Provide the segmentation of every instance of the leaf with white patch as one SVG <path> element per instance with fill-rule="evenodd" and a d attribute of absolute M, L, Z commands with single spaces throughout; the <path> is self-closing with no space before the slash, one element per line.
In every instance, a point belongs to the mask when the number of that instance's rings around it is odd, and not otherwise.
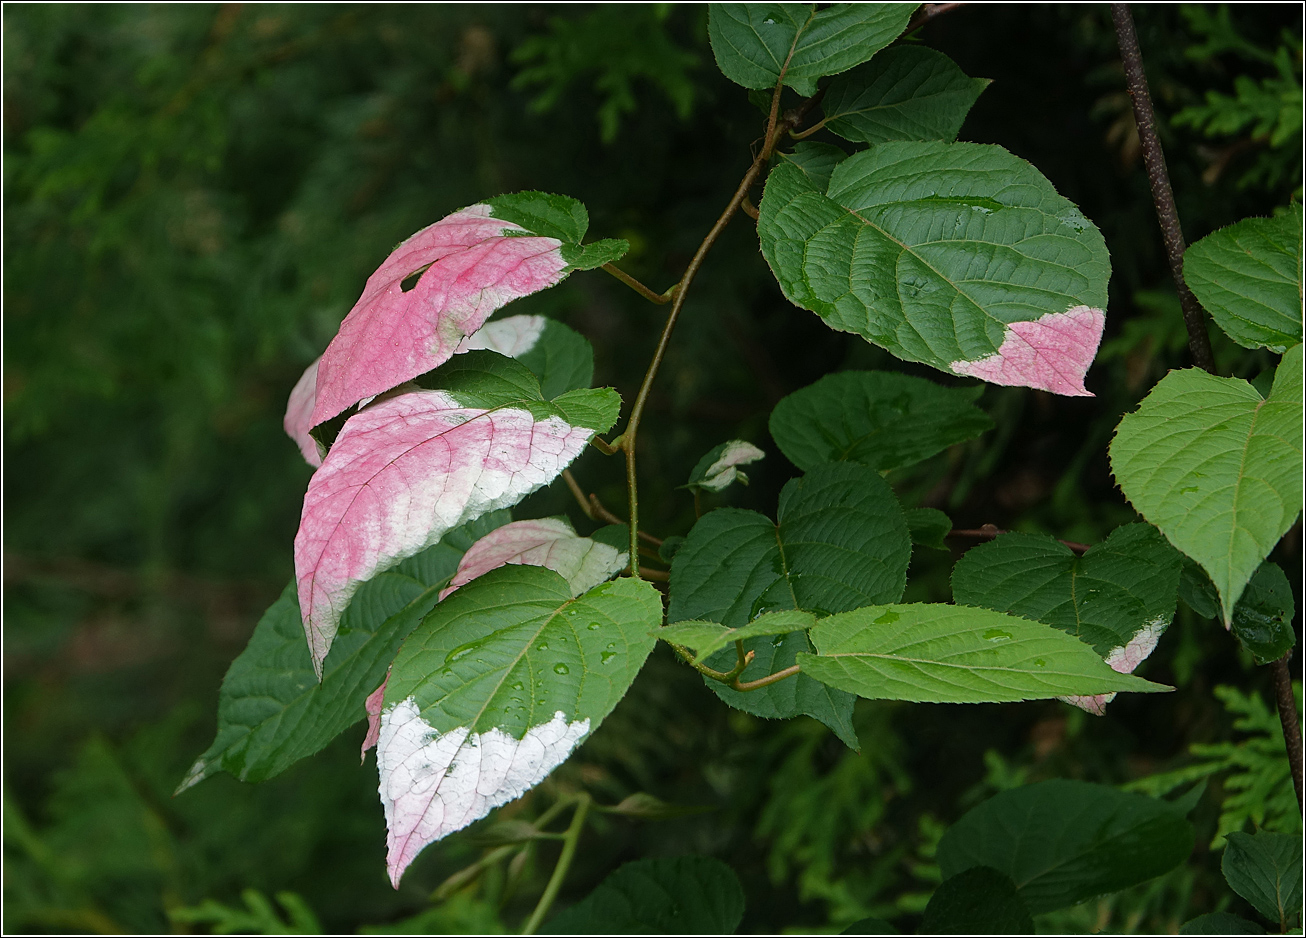
<path fill-rule="evenodd" d="M 366 695 L 381 679 L 401 642 L 437 601 L 437 594 L 454 573 L 464 552 L 474 541 L 510 520 L 510 513 L 499 510 L 446 534 L 439 543 L 362 585 L 346 613 L 319 682 L 306 644 L 293 581 L 259 621 L 246 648 L 233 662 L 224 677 L 218 703 L 218 726 L 215 740 L 190 769 L 177 791 L 181 792 L 220 770 L 244 781 L 257 782 L 276 776 L 299 759 L 312 755 L 364 716 Z"/>
<path fill-rule="evenodd" d="M 955 140 L 968 112 L 991 80 L 980 78 L 970 78 L 946 55 L 919 45 L 901 45 L 887 49 L 866 64 L 833 80 L 822 102 L 825 127 L 849 141 L 874 144 L 894 140 Z"/>
<path fill-rule="evenodd" d="M 914 465 L 954 444 L 970 439 L 992 428 L 994 422 L 974 404 L 984 387 L 946 388 L 926 379 L 894 372 L 848 371 L 831 374 L 783 398 L 773 410 L 769 422 L 770 433 L 783 453 L 800 469 L 808 470 L 824 462 L 855 461 L 883 471 Z"/>
<path fill-rule="evenodd" d="M 785 295 L 794 303 L 817 313 L 834 329 L 856 333 L 900 358 L 1003 385 L 1029 386 L 1068 396 L 1091 396 L 1082 383 L 1101 338 L 1110 266 L 1102 234 L 1031 165 L 996 146 L 965 143 L 893 141 L 853 155 L 835 166 L 826 189 L 790 161 L 779 164 L 768 177 L 757 226 L 762 250 Z"/>
<path fill-rule="evenodd" d="M 740 440 L 731 440 L 714 447 L 699 461 L 691 472 L 687 487 L 712 492 L 721 491 L 736 481 L 746 485 L 749 477 L 737 467 L 761 460 L 766 454 L 753 444 Z"/>
<path fill-rule="evenodd" d="M 625 578 L 602 584 L 577 598 L 561 575 L 537 566 L 504 566 L 473 581 L 440 603 L 403 645 L 395 659 L 385 693 L 377 751 L 381 795 L 388 826 L 388 868 L 394 884 L 424 846 L 462 828 L 542 781 L 607 715 L 626 692 L 656 641 L 649 633 L 662 618 L 660 593 L 644 581 Z"/>
<path fill-rule="evenodd" d="M 539 315 L 519 315 L 491 321 L 461 344 L 458 351 L 463 352 L 479 349 L 487 349 L 522 362 L 539 380 L 544 398 L 550 400 L 569 390 L 590 387 L 593 375 L 593 352 L 589 342 L 581 335 L 560 322 Z"/>
<path fill-rule="evenodd" d="M 315 405 L 317 373 L 320 361 L 320 357 L 307 368 L 292 390 L 288 400 L 287 408 L 283 421 L 283 427 L 288 436 L 294 441 L 309 464 L 316 467 L 321 465 L 323 454 L 322 448 L 316 439 L 310 434 L 312 413 Z"/>
<path fill-rule="evenodd" d="M 598 266 L 624 254 L 625 242 L 607 241 L 581 246 L 589 218 L 582 204 L 566 197 L 530 192 L 510 195 L 465 208 L 420 231 L 399 245 L 369 278 L 361 295 L 322 357 L 317 374 L 316 400 L 309 424 L 316 427 L 365 399 L 379 395 L 440 366 L 455 354 L 463 340 L 481 328 L 492 313 L 508 302 L 560 283 L 572 270 Z"/>
<path fill-rule="evenodd" d="M 1040 621 L 1068 632 L 1094 648 L 1114 670 L 1129 674 L 1149 655 L 1172 620 L 1176 606 L 1182 558 L 1150 524 L 1129 524 L 1118 528 L 1080 557 L 1053 537 L 1010 532 L 969 550 L 954 567 L 952 580 L 954 601 L 962 605 L 979 606 Z M 1100 715 L 1109 697 L 1102 699 L 1077 698 L 1067 701 Z"/>
<path fill-rule="evenodd" d="M 1156 526 L 1172 544 L 1203 567 L 1218 591 L 1223 622 L 1229 626 L 1236 603 L 1250 578 L 1302 510 L 1303 347 L 1292 347 L 1278 366 L 1273 386 L 1267 398 L 1242 379 L 1216 377 L 1198 369 L 1171 371 L 1119 425 L 1109 449 L 1113 473 L 1124 494 L 1143 517 Z"/>
<path fill-rule="evenodd" d="M 378 401 L 349 418 L 309 485 L 295 544 L 296 576 L 304 626 L 315 665 L 319 670 L 333 639 L 339 619 L 360 583 L 439 540 L 448 531 L 487 512 L 512 505 L 559 475 L 596 433 L 613 423 L 620 400 L 611 390 L 571 391 L 551 403 L 542 401 L 534 377 L 519 364 L 487 351 L 463 354 L 442 380 L 447 389 L 404 392 Z"/>
<path fill-rule="evenodd" d="M 571 586 L 573 594 L 578 596 L 610 578 L 626 567 L 629 555 L 607 544 L 578 536 L 570 523 L 561 519 L 550 518 L 512 522 L 499 528 L 477 541 L 464 555 L 449 585 L 440 594 L 441 599 L 480 576 L 505 564 L 525 564 L 545 567 L 563 576 Z"/>
<path fill-rule="evenodd" d="M 805 96 L 814 95 L 819 77 L 837 74 L 865 61 L 901 35 L 916 5 L 897 3 L 837 3 L 818 12 L 814 4 L 740 3 L 736 4 L 712 4 L 709 8 L 709 38 L 718 67 L 727 78 L 748 89 L 771 89 L 782 76 L 785 85 Z"/>

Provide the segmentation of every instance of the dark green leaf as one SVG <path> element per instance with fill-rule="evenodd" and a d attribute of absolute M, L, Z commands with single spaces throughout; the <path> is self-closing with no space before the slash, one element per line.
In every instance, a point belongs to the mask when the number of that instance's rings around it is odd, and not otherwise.
<path fill-rule="evenodd" d="M 229 668 L 220 691 L 217 738 L 190 770 L 177 791 L 182 791 L 223 769 L 245 781 L 258 782 L 275 776 L 300 759 L 316 753 L 341 732 L 365 718 L 364 700 L 381 682 L 400 643 L 434 605 L 439 591 L 453 575 L 464 552 L 475 540 L 511 520 L 510 512 L 503 510 L 487 514 L 446 534 L 442 541 L 362 585 L 347 609 L 318 683 L 311 661 L 293 581 L 260 620 L 248 645 Z"/>
<path fill-rule="evenodd" d="M 689 647 L 696 652 L 696 661 L 700 661 L 736 641 L 765 636 L 781 635 L 812 628 L 816 622 L 815 616 L 810 613 L 797 610 L 764 613 L 745 626 L 731 629 L 714 622 L 678 622 L 654 631 L 657 637 L 672 643 Z"/>
<path fill-rule="evenodd" d="M 664 563 L 671 564 L 676 554 L 686 541 L 686 537 L 679 535 L 671 535 L 664 540 L 663 544 L 658 547 L 658 553 L 659 557 Z"/>
<path fill-rule="evenodd" d="M 625 240 L 607 239 L 581 246 L 589 225 L 588 212 L 583 204 L 573 198 L 535 191 L 527 191 L 498 196 L 487 201 L 496 217 L 521 226 L 527 232 L 563 241 L 562 256 L 570 269 L 587 270 L 618 259 L 630 248 Z"/>
<path fill-rule="evenodd" d="M 1295 644 L 1295 634 L 1292 624 L 1295 613 L 1295 604 L 1291 586 L 1285 574 L 1277 564 L 1267 561 L 1262 563 L 1245 588 L 1235 607 L 1232 619 L 1232 632 L 1252 654 L 1258 664 L 1265 664 L 1283 657 Z"/>
<path fill-rule="evenodd" d="M 897 935 L 901 933 L 893 925 L 881 919 L 875 918 L 866 918 L 852 924 L 841 933 L 845 935 Z"/>
<path fill-rule="evenodd" d="M 835 167 L 847 157 L 846 153 L 836 145 L 819 142 L 804 141 L 797 144 L 793 152 L 778 154 L 781 158 L 801 170 L 815 189 L 822 192 L 826 190 Z"/>
<path fill-rule="evenodd" d="M 877 473 L 859 464 L 824 465 L 785 485 L 780 497 L 778 525 L 757 512 L 718 508 L 699 520 L 672 562 L 668 621 L 704 620 L 732 628 L 743 627 L 764 613 L 797 608 L 820 616 L 901 598 L 911 548 L 906 521 L 891 489 Z M 708 685 L 729 704 L 759 716 L 785 719 L 805 712 L 828 724 L 851 746 L 857 741 L 851 727 L 852 696 L 801 676 L 742 694 L 713 681 Z M 744 647 L 757 655 L 740 679 L 749 682 L 792 665 L 798 653 L 814 650 L 805 636 L 801 634 L 747 640 Z M 710 667 L 729 670 L 734 652 L 726 649 L 709 660 Z"/>
<path fill-rule="evenodd" d="M 1229 886 L 1252 905 L 1259 913 L 1274 924 L 1286 928 L 1300 921 L 1303 894 L 1303 850 L 1300 836 L 1260 831 L 1254 834 L 1235 832 L 1228 834 L 1221 867 Z"/>
<path fill-rule="evenodd" d="M 939 52 L 917 45 L 902 45 L 887 49 L 868 63 L 833 80 L 822 103 L 827 129 L 850 141 L 874 144 L 892 140 L 955 140 L 968 112 L 991 80 L 966 76 L 951 59 Z"/>
<path fill-rule="evenodd" d="M 1055 539 L 1041 535 L 1007 533 L 969 550 L 955 566 L 952 581 L 955 602 L 988 608 L 1047 623 L 1078 637 L 1103 656 L 1136 640 L 1148 642 L 1147 653 L 1170 623 L 1175 609 L 1182 558 L 1150 524 L 1128 524 L 1117 529 L 1081 557 Z"/>
<path fill-rule="evenodd" d="M 820 620 L 808 636 L 820 654 L 799 654 L 796 659 L 804 674 L 834 687 L 868 698 L 957 703 L 1016 701 L 1068 695 L 1092 695 L 1131 690 L 1152 692 L 1170 689 L 1112 669 L 1086 645 L 1048 625 L 984 609 L 942 604 L 908 604 L 866 607 Z"/>
<path fill-rule="evenodd" d="M 973 866 L 988 865 L 1010 876 L 1032 914 L 1042 914 L 1146 881 L 1168 871 L 1186 859 L 1193 847 L 1193 827 L 1171 806 L 1154 799 L 1087 782 L 1057 779 L 1002 792 L 968 812 L 943 835 L 936 854 L 945 880 Z"/>
<path fill-rule="evenodd" d="M 1190 288 L 1221 329 L 1238 344 L 1250 348 L 1263 346 L 1280 353 L 1303 340 L 1302 298 L 1302 205 L 1295 202 L 1284 214 L 1270 218 L 1248 218 L 1212 234 L 1191 245 L 1184 254 L 1184 276 Z"/>
<path fill-rule="evenodd" d="M 709 37 L 718 66 L 726 77 L 748 89 L 771 89 L 784 73 L 784 84 L 805 96 L 814 95 L 819 77 L 837 74 L 865 61 L 900 35 L 915 8 L 916 4 L 884 3 L 838 3 L 819 11 L 811 4 L 710 4 Z"/>
<path fill-rule="evenodd" d="M 542 931 L 546 934 L 733 934 L 742 919 L 744 908 L 743 891 L 733 870 L 720 861 L 711 858 L 690 856 L 670 859 L 648 859 L 627 863 L 611 875 L 585 899 L 551 919 Z"/>
<path fill-rule="evenodd" d="M 1180 926 L 1179 935 L 1227 935 L 1250 934 L 1266 934 L 1264 929 L 1237 915 L 1225 912 L 1217 912 L 1201 915 Z"/>
<path fill-rule="evenodd" d="M 946 536 L 952 529 L 952 522 L 945 513 L 936 509 L 926 508 L 917 508 L 904 511 L 913 544 L 939 549 L 947 549 Z"/>
<path fill-rule="evenodd" d="M 992 428 L 992 420 L 972 403 L 982 394 L 982 386 L 949 389 L 922 378 L 892 372 L 852 371 L 833 373 L 783 399 L 775 407 L 768 423 L 771 435 L 787 458 L 804 471 L 825 462 L 856 461 L 882 471 L 913 465 L 958 442 L 970 439 Z"/>
<path fill-rule="evenodd" d="M 1017 892 L 1016 886 L 1008 876 L 988 866 L 973 866 L 942 882 L 936 890 L 925 909 L 918 934 L 967 934 L 997 935 L 1034 934 L 1034 928 L 1032 916 Z"/>
<path fill-rule="evenodd" d="M 593 350 L 587 339 L 566 325 L 551 319 L 546 321 L 539 339 L 531 349 L 516 358 L 534 373 L 539 380 L 543 397 L 547 400 L 553 400 L 567 391 L 590 388 L 593 376 Z"/>

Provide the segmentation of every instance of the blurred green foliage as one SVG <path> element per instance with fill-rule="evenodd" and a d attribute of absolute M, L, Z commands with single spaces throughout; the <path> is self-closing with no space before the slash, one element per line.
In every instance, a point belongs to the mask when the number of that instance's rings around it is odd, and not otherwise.
<path fill-rule="evenodd" d="M 291 543 L 309 470 L 279 427 L 286 396 L 392 245 L 441 216 L 491 194 L 529 188 L 566 193 L 588 204 L 593 235 L 630 240 L 629 271 L 659 290 L 675 280 L 747 166 L 762 124 L 746 96 L 712 69 L 702 7 L 29 5 L 5 7 L 5 930 L 35 932 L 308 927 L 314 914 L 328 931 L 492 931 L 518 928 L 548 877 L 557 848 L 537 844 L 432 905 L 430 891 L 485 853 L 472 828 L 427 851 L 395 893 L 383 878 L 384 831 L 373 768 L 356 764 L 361 727 L 279 778 L 255 787 L 218 777 L 174 800 L 169 792 L 211 736 L 218 681 L 291 571 Z M 1145 672 L 1181 688 L 1163 699 L 1117 700 L 1101 720 L 1052 702 L 962 707 L 860 702 L 858 754 L 811 721 L 773 724 L 727 708 L 661 649 L 606 724 L 549 782 L 498 816 L 538 817 L 557 793 L 584 788 L 607 805 L 640 791 L 712 812 L 658 823 L 596 814 L 560 901 L 574 902 L 624 859 L 696 853 L 720 857 L 739 872 L 747 897 L 744 930 L 836 930 L 869 914 L 912 928 L 939 876 L 931 854 L 943 829 L 979 800 L 1010 785 L 1059 776 L 1122 784 L 1188 766 L 1190 749 L 1216 780 L 1196 810 L 1200 846 L 1187 865 L 1149 884 L 1039 920 L 1042 928 L 1159 932 L 1228 901 L 1211 838 L 1246 823 L 1289 829 L 1281 786 L 1239 752 L 1274 754 L 1267 679 L 1219 628 L 1182 610 Z M 931 22 L 920 35 L 972 75 L 995 79 L 963 127 L 961 139 L 998 143 L 1034 163 L 1103 230 L 1114 262 L 1106 340 L 1085 401 L 991 386 L 980 401 L 998 428 L 889 478 L 907 506 L 942 508 L 960 528 L 989 523 L 1092 543 L 1133 516 L 1108 475 L 1105 448 L 1115 424 L 1169 368 L 1187 365 L 1184 338 L 1137 148 L 1110 21 L 1103 7 L 970 5 Z M 748 439 L 769 452 L 742 486 L 702 500 L 770 511 L 791 469 L 766 436 L 766 417 L 780 397 L 839 367 L 921 372 L 785 303 L 741 218 L 718 241 L 687 305 L 640 433 L 643 518 L 661 536 L 688 531 L 694 500 L 677 488 L 702 453 L 728 438 Z M 1301 33 L 1293 7 L 1138 7 L 1138 29 L 1159 111 L 1167 154 L 1187 238 L 1286 203 L 1302 182 L 1291 112 L 1301 93 Z M 513 305 L 564 320 L 594 342 L 597 380 L 633 397 L 664 314 L 598 273 Z M 957 546 L 914 558 L 909 600 L 945 600 Z M 574 472 L 611 507 L 624 497 L 621 465 L 590 453 Z M 1222 372 L 1256 378 L 1272 357 L 1216 341 Z M 521 516 L 574 511 L 561 485 L 532 497 Z M 1286 570 L 1301 568 L 1299 527 L 1273 555 Z"/>

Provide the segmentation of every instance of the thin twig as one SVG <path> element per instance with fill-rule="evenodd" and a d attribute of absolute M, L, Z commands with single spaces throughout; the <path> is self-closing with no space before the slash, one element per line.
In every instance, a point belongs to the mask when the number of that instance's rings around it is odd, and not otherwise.
<path fill-rule="evenodd" d="M 589 502 L 595 520 L 602 520 L 610 524 L 628 524 L 625 520 L 617 516 L 604 506 L 595 493 L 590 493 Z M 663 540 L 643 531 L 638 531 L 638 537 L 648 543 L 658 547 L 663 544 Z"/>
<path fill-rule="evenodd" d="M 951 12 L 959 7 L 965 7 L 965 3 L 923 3 L 902 32 L 903 36 L 910 36 L 913 30 L 919 29 L 935 17 Z"/>
<path fill-rule="evenodd" d="M 1145 165 L 1156 211 L 1189 338 L 1189 347 L 1195 364 L 1212 374 L 1216 372 L 1204 311 L 1184 280 L 1183 263 L 1185 245 L 1163 152 L 1156 130 L 1156 121 L 1133 20 L 1128 5 L 1124 3 L 1112 3 L 1112 12 Z"/>
<path fill-rule="evenodd" d="M 732 689 L 742 692 L 756 690 L 792 676 L 797 675 L 800 671 L 799 665 L 794 665 L 777 672 L 773 673 L 755 681 L 745 682 L 740 682 L 736 679 L 731 685 Z"/>
<path fill-rule="evenodd" d="M 742 211 L 755 221 L 759 220 L 760 214 L 758 210 L 746 195 L 740 206 Z"/>
<path fill-rule="evenodd" d="M 565 834 L 562 850 L 552 875 L 534 911 L 522 930 L 522 935 L 531 935 L 536 932 L 555 900 L 571 864 L 591 801 L 590 795 L 582 792 L 578 797 L 575 811 L 570 825 Z"/>
<path fill-rule="evenodd" d="M 1270 666 L 1273 679 L 1278 710 L 1285 737 L 1285 746 L 1289 760 L 1292 779 L 1299 806 L 1299 811 L 1303 810 L 1303 743 L 1288 663 L 1292 654 L 1291 649 L 1284 657 L 1273 662 Z"/>
<path fill-rule="evenodd" d="M 639 568 L 640 576 L 645 579 L 657 581 L 669 582 L 670 577 L 668 571 L 648 567 L 641 565 Z"/>
<path fill-rule="evenodd" d="M 985 539 L 992 539 L 1009 532 L 990 524 L 986 524 L 977 529 L 952 529 L 945 537 L 963 537 Z M 1067 540 L 1057 539 L 1060 543 L 1076 553 L 1085 553 L 1093 546 Z"/>
<path fill-rule="evenodd" d="M 676 290 L 676 285 L 660 295 L 611 263 L 602 264 L 602 269 L 651 302 L 660 305 L 670 302 Z"/>
<path fill-rule="evenodd" d="M 592 505 L 585 495 L 574 476 L 569 469 L 564 469 L 562 475 L 565 482 L 584 513 L 591 520 L 599 520 L 596 516 Z"/>

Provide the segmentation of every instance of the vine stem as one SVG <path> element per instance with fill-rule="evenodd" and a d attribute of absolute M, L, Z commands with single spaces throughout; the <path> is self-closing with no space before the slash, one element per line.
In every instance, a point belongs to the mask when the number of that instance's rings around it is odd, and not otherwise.
<path fill-rule="evenodd" d="M 984 539 L 992 539 L 1008 532 L 991 524 L 986 524 L 977 529 L 952 529 L 945 537 L 964 537 Z M 1092 545 L 1088 545 L 1077 542 L 1058 539 L 1060 543 L 1076 553 L 1084 553 L 1091 549 Z"/>
<path fill-rule="evenodd" d="M 674 285 L 669 290 L 662 294 L 657 293 L 610 262 L 602 265 L 601 269 L 608 273 L 654 304 L 663 305 L 670 302 L 679 285 Z"/>
<path fill-rule="evenodd" d="M 1195 364 L 1212 374 L 1217 374 L 1203 309 L 1187 285 L 1183 275 L 1184 241 L 1163 152 L 1156 131 L 1156 122 L 1132 15 L 1127 3 L 1113 3 L 1111 9 L 1154 202 L 1189 337 L 1189 345 Z M 1299 807 L 1303 807 L 1303 755 L 1301 731 L 1286 656 L 1270 665 L 1275 686 L 1277 708 L 1284 731 L 1286 749 Z"/>
<path fill-rule="evenodd" d="M 1156 211 L 1189 338 L 1189 348 L 1196 365 L 1213 374 L 1216 370 L 1203 308 L 1186 284 L 1183 274 L 1183 260 L 1185 245 L 1163 152 L 1156 130 L 1156 121 L 1132 15 L 1126 3 L 1113 3 L 1111 9 L 1144 160 Z"/>
<path fill-rule="evenodd" d="M 550 879 L 531 916 L 523 927 L 521 934 L 526 935 L 535 934 L 556 898 L 574 857 L 581 832 L 592 800 L 588 793 L 583 792 L 576 798 L 576 807 L 570 824 L 563 837 L 563 846 L 558 860 Z"/>

